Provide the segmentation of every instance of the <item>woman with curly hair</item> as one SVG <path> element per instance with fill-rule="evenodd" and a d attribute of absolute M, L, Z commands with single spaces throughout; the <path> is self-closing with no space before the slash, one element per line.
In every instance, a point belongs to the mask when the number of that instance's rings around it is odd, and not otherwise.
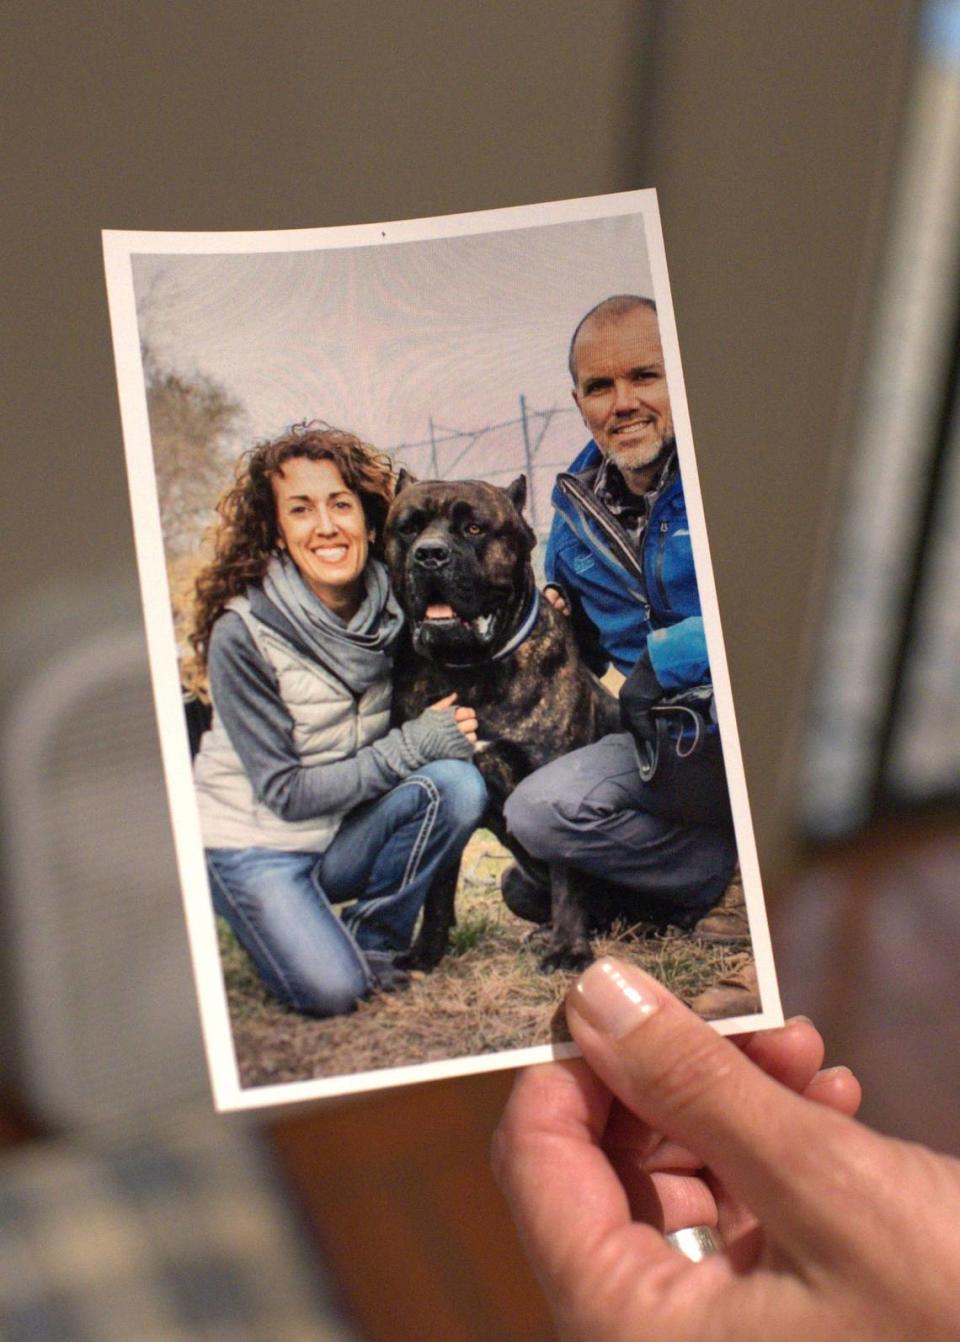
<path fill-rule="evenodd" d="M 193 644 L 207 671 L 214 713 L 196 759 L 195 780 L 214 904 L 253 959 L 264 982 L 277 997 L 299 1010 L 326 1017 L 346 1013 L 369 991 L 402 986 L 405 979 L 393 957 L 409 947 L 417 915 L 434 876 L 457 859 L 486 807 L 485 785 L 471 762 L 477 727 L 475 714 L 449 697 L 400 727 L 389 729 L 392 657 L 404 620 L 381 560 L 382 530 L 394 486 L 390 460 L 352 435 L 323 425 L 304 423 L 242 457 L 235 483 L 220 500 L 214 559 L 198 579 Z M 348 902 L 339 918 L 331 906 Z"/>

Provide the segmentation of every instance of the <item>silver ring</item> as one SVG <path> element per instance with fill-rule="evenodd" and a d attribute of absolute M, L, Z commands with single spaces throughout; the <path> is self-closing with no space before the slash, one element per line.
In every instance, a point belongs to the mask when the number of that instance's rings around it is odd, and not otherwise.
<path fill-rule="evenodd" d="M 694 1262 L 698 1262 L 722 1250 L 723 1242 L 717 1230 L 710 1226 L 702 1225 L 682 1229 L 665 1235 L 665 1241 Z"/>

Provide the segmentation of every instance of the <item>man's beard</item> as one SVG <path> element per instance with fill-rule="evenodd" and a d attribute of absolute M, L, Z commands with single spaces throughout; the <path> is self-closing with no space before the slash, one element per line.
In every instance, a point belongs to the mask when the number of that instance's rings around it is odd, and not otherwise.
<path fill-rule="evenodd" d="M 622 471 L 632 472 L 646 469 L 659 462 L 665 461 L 675 448 L 675 438 L 672 431 L 647 444 L 638 444 L 626 447 L 622 452 L 611 452 L 610 457 L 614 464 Z"/>

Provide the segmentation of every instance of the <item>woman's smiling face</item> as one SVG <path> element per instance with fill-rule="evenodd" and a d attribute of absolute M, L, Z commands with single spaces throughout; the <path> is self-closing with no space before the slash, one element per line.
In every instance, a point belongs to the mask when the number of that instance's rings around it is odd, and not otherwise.
<path fill-rule="evenodd" d="M 349 618 L 357 609 L 363 593 L 362 574 L 367 562 L 373 531 L 368 525 L 360 497 L 346 485 L 336 464 L 332 460 L 296 457 L 286 460 L 273 477 L 280 547 L 288 552 L 307 585 L 322 602 L 337 614 Z"/>

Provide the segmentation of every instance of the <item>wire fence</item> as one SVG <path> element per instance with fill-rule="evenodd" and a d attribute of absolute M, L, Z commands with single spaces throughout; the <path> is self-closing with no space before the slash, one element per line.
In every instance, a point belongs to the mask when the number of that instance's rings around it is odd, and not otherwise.
<path fill-rule="evenodd" d="M 533 409 L 521 393 L 518 417 L 468 430 L 441 425 L 429 416 L 426 438 L 396 444 L 387 450 L 397 463 L 406 467 L 419 479 L 481 479 L 504 486 L 521 473 L 527 477 L 527 518 L 542 542 L 547 537 L 552 516 L 551 493 L 558 473 L 566 469 L 585 443 L 582 420 L 572 407 L 554 407 L 544 410 Z"/>

